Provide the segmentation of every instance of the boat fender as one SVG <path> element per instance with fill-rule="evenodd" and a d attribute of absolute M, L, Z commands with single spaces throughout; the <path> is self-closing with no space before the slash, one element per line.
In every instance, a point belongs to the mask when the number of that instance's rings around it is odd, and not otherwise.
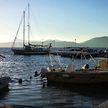
<path fill-rule="evenodd" d="M 51 65 L 49 65 L 49 67 L 47 69 L 48 72 L 51 72 L 53 70 L 53 66 Z"/>
<path fill-rule="evenodd" d="M 89 69 L 89 64 L 85 64 L 82 68 L 83 69 Z"/>
<path fill-rule="evenodd" d="M 86 64 L 85 67 L 85 69 L 89 69 L 89 64 Z"/>
<path fill-rule="evenodd" d="M 57 70 L 53 69 L 51 70 L 55 71 Z"/>

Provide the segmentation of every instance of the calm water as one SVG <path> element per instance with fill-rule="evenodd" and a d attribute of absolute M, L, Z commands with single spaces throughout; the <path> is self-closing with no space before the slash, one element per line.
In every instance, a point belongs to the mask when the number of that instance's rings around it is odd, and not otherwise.
<path fill-rule="evenodd" d="M 70 88 L 72 89 L 56 86 L 47 86 L 47 81 L 48 80 L 44 79 L 45 84 L 43 84 L 43 80 L 38 76 L 39 77 L 34 77 L 34 73 L 36 70 L 39 71 L 41 67 L 46 66 L 47 66 L 48 58 L 48 56 L 23 56 L 13 55 L 10 49 L 0 49 L 0 53 L 6 56 L 6 59 L 2 60 L 4 61 L 0 63 L 0 73 L 4 73 L 3 72 L 7 73 L 11 77 L 12 81 L 9 85 L 9 91 L 2 94 L 0 94 L 0 103 L 4 103 L 22 105 L 42 106 L 43 106 L 46 108 L 56 108 L 54 107 L 60 108 L 58 107 L 67 108 L 73 108 L 94 108 L 95 106 L 108 99 L 108 94 L 106 89 L 104 88 L 99 89 L 97 88 L 88 88 L 90 87 L 84 88 Z M 67 58 L 61 58 L 61 62 L 65 64 L 70 63 L 73 61 Z M 20 84 L 18 84 L 18 79 L 22 77 L 23 81 L 22 85 Z M 79 62 L 79 60 L 77 60 L 76 64 L 80 63 Z M 30 76 L 32 76 L 32 79 L 30 79 Z"/>

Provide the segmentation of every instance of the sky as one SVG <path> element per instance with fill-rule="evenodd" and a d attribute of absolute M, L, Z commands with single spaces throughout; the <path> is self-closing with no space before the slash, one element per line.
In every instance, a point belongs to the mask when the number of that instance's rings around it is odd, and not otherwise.
<path fill-rule="evenodd" d="M 69 41 L 73 41 L 82 42 L 90 39 L 95 37 L 108 36 L 108 0 L 0 0 L 0 42 L 10 42 L 14 40 L 22 15 L 24 9 L 25 10 L 26 8 L 28 3 L 30 3 L 30 33 L 31 35 L 30 40 L 34 40 L 38 41 L 38 40 L 42 41 L 49 40 L 56 40 Z M 21 29 L 18 36 L 19 39 L 22 39 L 22 27 Z M 26 26 L 26 31 L 27 29 L 27 24 Z"/>

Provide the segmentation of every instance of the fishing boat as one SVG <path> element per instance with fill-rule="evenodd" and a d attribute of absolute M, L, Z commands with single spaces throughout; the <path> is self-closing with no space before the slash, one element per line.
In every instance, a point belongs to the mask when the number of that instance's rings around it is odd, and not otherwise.
<path fill-rule="evenodd" d="M 7 75 L 0 72 L 0 92 L 4 89 L 8 88 L 9 83 L 10 81 L 10 77 Z M 0 54 L 0 61 L 1 61 L 6 57 Z"/>
<path fill-rule="evenodd" d="M 108 84 L 108 62 L 104 59 L 99 59 L 98 61 L 98 65 L 95 65 L 95 66 L 91 68 L 89 64 L 88 64 L 86 60 L 86 64 L 83 65 L 80 69 L 76 69 L 75 66 L 75 64 L 71 63 L 73 64 L 68 64 L 67 66 L 63 66 L 59 64 L 61 63 L 57 63 L 57 65 L 53 65 L 53 64 L 52 60 L 51 63 L 47 68 L 45 74 L 46 72 L 46 78 L 47 76 L 48 83 L 65 84 L 65 85 L 70 84 L 80 85 L 83 84 L 81 85 L 97 84 L 95 85 L 100 84 Z M 89 59 L 94 61 L 95 64 L 95 62 L 93 58 Z M 46 69 L 42 69 L 42 74 L 43 72 L 44 74 L 43 70 L 45 70 Z"/>
<path fill-rule="evenodd" d="M 19 26 L 17 32 L 13 43 L 12 48 L 11 48 L 14 54 L 23 55 L 41 55 L 48 54 L 50 50 L 50 49 L 52 46 L 50 42 L 48 45 L 43 45 L 43 41 L 41 45 L 36 45 L 31 43 L 30 40 L 30 25 L 31 27 L 30 22 L 30 10 L 29 12 L 30 8 L 30 4 L 28 4 L 28 11 L 23 11 L 23 15 Z M 21 25 L 23 25 L 23 34 L 22 32 L 23 36 L 23 47 L 21 48 L 16 48 L 14 47 L 16 39 L 17 39 L 17 36 L 19 32 Z M 28 29 L 27 30 L 28 34 L 27 32 L 28 36 L 28 42 L 25 41 L 25 31 L 26 33 L 25 29 L 26 30 L 25 26 L 26 24 L 25 23 L 26 19 L 25 21 L 26 16 L 25 18 L 26 14 L 26 12 L 28 17 L 27 20 L 28 20 L 27 27 Z"/>

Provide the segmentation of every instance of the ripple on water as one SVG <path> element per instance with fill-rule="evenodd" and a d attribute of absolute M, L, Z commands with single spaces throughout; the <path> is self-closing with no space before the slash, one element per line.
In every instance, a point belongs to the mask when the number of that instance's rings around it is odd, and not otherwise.
<path fill-rule="evenodd" d="M 48 58 L 48 56 L 24 56 L 12 55 L 12 53 L 6 53 L 6 49 L 5 48 L 5 53 L 6 59 L 2 62 L 0 64 L 0 72 L 6 72 L 8 73 L 12 80 L 9 86 L 10 90 L 1 95 L 0 96 L 0 103 L 7 103 L 23 105 L 31 105 L 35 106 L 40 105 L 46 106 L 46 108 L 52 108 L 59 107 L 59 106 L 63 108 L 67 107 L 84 108 L 92 108 L 102 102 L 108 99 L 108 93 L 106 93 L 103 89 L 103 92 L 99 93 L 94 93 L 90 90 L 88 91 L 76 89 L 69 89 L 61 87 L 55 86 L 47 86 L 47 84 L 43 86 L 43 83 L 41 78 L 39 77 L 34 77 L 34 73 L 37 69 L 38 73 L 42 65 L 43 66 L 47 66 L 47 64 L 45 63 Z M 72 63 L 71 59 L 67 58 L 62 58 L 61 61 L 63 64 Z M 18 81 L 19 78 L 22 78 L 23 81 L 22 84 L 19 84 Z M 77 60 L 76 63 L 77 64 L 81 61 Z M 30 76 L 32 76 L 32 79 L 30 79 Z"/>

